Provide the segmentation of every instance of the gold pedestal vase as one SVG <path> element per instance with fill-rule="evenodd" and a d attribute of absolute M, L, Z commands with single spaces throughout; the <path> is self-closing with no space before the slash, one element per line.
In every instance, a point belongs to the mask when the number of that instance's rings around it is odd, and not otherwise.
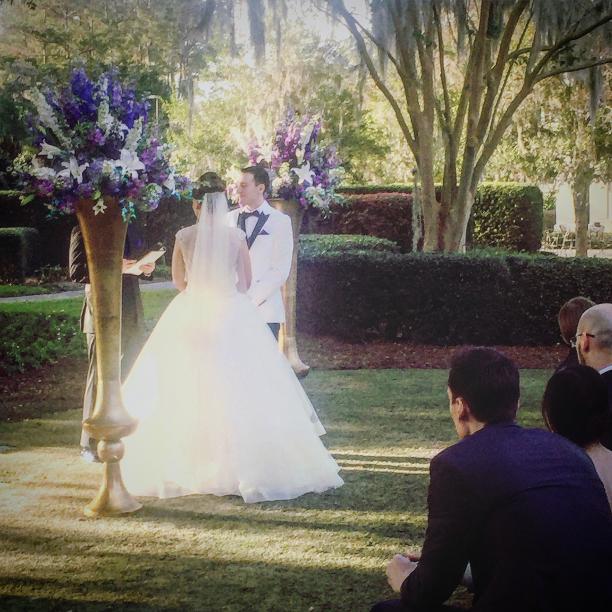
<path fill-rule="evenodd" d="M 121 317 L 122 261 L 127 225 L 123 220 L 118 202 L 108 200 L 106 211 L 95 214 L 93 200 L 80 200 L 76 207 L 76 213 L 83 237 L 87 260 L 96 339 L 97 390 L 93 413 L 82 425 L 91 438 L 98 440 L 98 455 L 103 464 L 103 480 L 97 495 L 84 509 L 85 516 L 93 517 L 124 514 L 138 510 L 143 506 L 133 498 L 126 489 L 121 476 L 120 463 L 124 453 L 124 446 L 121 438 L 134 432 L 138 421 L 129 415 L 123 405 L 121 393 L 120 363 L 121 355 Z"/>
<path fill-rule="evenodd" d="M 282 289 L 282 293 L 286 312 L 286 322 L 280 326 L 279 343 L 281 349 L 298 377 L 302 378 L 308 375 L 310 367 L 302 362 L 298 353 L 296 333 L 296 301 L 297 279 L 297 267 L 300 229 L 304 215 L 304 210 L 297 200 L 271 199 L 270 204 L 290 217 L 293 231 L 293 251 L 291 267 L 288 279 Z"/>

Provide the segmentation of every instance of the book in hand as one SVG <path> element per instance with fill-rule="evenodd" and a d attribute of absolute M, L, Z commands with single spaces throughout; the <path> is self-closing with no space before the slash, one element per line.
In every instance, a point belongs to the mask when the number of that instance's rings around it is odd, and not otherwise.
<path fill-rule="evenodd" d="M 159 259 L 165 252 L 165 248 L 162 247 L 158 249 L 150 251 L 138 260 L 123 272 L 124 274 L 128 274 L 139 275 L 143 273 L 140 269 L 142 265 L 153 263 Z"/>

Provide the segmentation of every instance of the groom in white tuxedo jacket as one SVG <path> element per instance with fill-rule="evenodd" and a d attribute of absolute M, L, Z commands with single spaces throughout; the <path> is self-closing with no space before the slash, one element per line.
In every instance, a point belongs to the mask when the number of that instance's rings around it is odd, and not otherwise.
<path fill-rule="evenodd" d="M 266 170 L 258 166 L 251 166 L 243 169 L 238 187 L 240 208 L 229 213 L 229 223 L 242 229 L 246 233 L 252 268 L 252 280 L 248 295 L 262 316 L 277 339 L 280 326 L 285 320 L 285 312 L 281 289 L 288 277 L 291 267 L 293 247 L 293 235 L 290 217 L 272 207 L 265 199 L 265 195 L 269 190 L 269 178 Z"/>

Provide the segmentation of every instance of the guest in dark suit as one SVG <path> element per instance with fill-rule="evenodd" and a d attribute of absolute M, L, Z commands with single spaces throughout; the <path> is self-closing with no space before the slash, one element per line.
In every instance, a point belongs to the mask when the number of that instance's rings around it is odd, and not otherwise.
<path fill-rule="evenodd" d="M 612 412 L 612 304 L 604 303 L 592 307 L 583 313 L 580 319 L 575 339 L 580 363 L 591 367 L 599 371 L 607 385 L 609 406 Z M 604 435 L 600 441 L 607 449 L 612 450 L 612 422 L 609 421 Z"/>
<path fill-rule="evenodd" d="M 559 364 L 555 370 L 556 373 L 566 368 L 578 365 L 578 358 L 575 339 L 578 323 L 583 313 L 596 304 L 586 297 L 579 296 L 569 300 L 562 305 L 558 314 L 558 321 L 561 337 L 563 341 L 569 348 L 568 353 L 564 360 Z"/>
<path fill-rule="evenodd" d="M 514 422 L 519 400 L 519 372 L 510 360 L 493 349 L 477 348 L 460 353 L 453 359 L 448 382 L 450 411 L 460 442 L 441 452 L 431 461 L 427 530 L 420 558 L 398 555 L 388 564 L 387 573 L 391 587 L 402 594 L 400 599 L 376 604 L 373 611 L 403 610 L 420 612 L 452 609 L 442 606 L 461 580 L 469 562 L 473 578 L 473 611 L 502 612 L 574 612 L 585 610 L 601 612 L 612 609 L 612 519 L 603 486 L 590 460 L 580 448 L 558 435 L 542 430 L 521 428 Z"/>
<path fill-rule="evenodd" d="M 82 332 L 86 334 L 88 351 L 88 370 L 83 405 L 83 420 L 91 416 L 95 402 L 97 373 L 96 368 L 95 333 L 86 256 L 81 230 L 77 224 L 72 230 L 70 243 L 69 260 L 70 279 L 74 282 L 85 283 L 85 297 L 81 313 L 80 326 Z M 144 316 L 138 276 L 124 273 L 122 277 L 122 305 L 121 336 L 122 356 L 121 361 L 122 379 L 126 378 L 141 348 L 144 334 Z M 127 269 L 143 251 L 143 241 L 136 225 L 129 224 L 124 251 L 123 270 Z M 96 445 L 97 441 L 90 439 L 83 428 L 80 443 L 82 457 L 89 461 L 97 461 Z M 147 264 L 141 268 L 143 274 L 149 277 L 155 268 L 155 264 Z"/>

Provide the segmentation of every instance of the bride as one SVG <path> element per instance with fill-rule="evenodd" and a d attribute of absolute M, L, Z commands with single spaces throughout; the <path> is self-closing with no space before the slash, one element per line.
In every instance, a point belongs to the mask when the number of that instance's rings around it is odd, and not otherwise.
<path fill-rule="evenodd" d="M 325 432 L 309 400 L 267 326 L 246 294 L 251 280 L 250 259 L 243 231 L 227 225 L 227 204 L 221 179 L 212 173 L 207 173 L 208 180 L 199 186 L 204 198 L 193 201 L 198 223 L 177 232 L 173 263 L 173 278 L 180 291 L 162 315 L 123 386 L 124 403 L 129 412 L 140 421 L 137 431 L 125 440 L 126 452 L 121 465 L 125 483 L 132 493 L 163 498 L 199 493 L 222 495 L 241 495 L 245 502 L 291 499 L 308 492 L 320 492 L 343 485 L 337 464 L 319 439 Z"/>

